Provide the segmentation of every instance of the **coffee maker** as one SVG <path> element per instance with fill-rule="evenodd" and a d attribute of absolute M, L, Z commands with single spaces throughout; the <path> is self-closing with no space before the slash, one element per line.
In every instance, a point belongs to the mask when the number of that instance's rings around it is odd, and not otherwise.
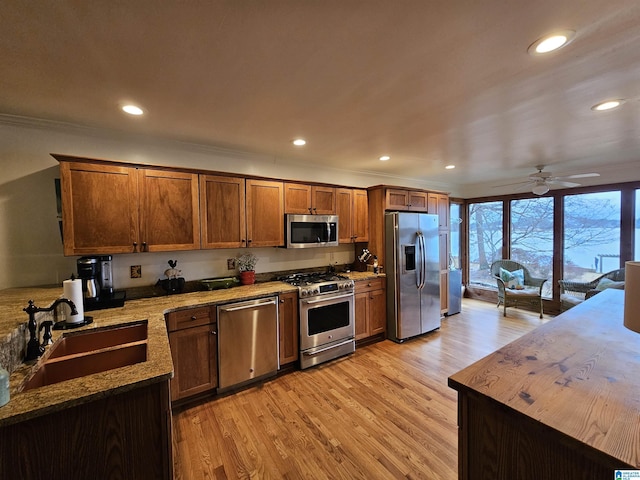
<path fill-rule="evenodd" d="M 125 298 L 125 291 L 114 291 L 112 265 L 112 255 L 105 255 L 103 256 L 90 256 L 82 257 L 77 260 L 77 265 L 78 275 L 82 282 L 84 306 L 85 311 L 123 306 Z"/>
<path fill-rule="evenodd" d="M 85 309 L 87 302 L 96 302 L 100 296 L 101 290 L 99 279 L 100 271 L 100 264 L 97 257 L 83 257 L 77 260 L 77 264 L 78 275 L 82 282 L 83 297 L 85 304 Z"/>

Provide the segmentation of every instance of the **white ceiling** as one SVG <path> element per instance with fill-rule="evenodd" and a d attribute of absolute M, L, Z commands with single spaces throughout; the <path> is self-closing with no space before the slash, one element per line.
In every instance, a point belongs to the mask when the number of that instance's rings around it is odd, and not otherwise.
<path fill-rule="evenodd" d="M 555 174 L 597 172 L 603 177 L 581 181 L 584 185 L 607 181 L 607 172 L 623 170 L 625 180 L 640 180 L 640 2 L 636 0 L 259 0 L 200 1 L 114 0 L 97 2 L 12 0 L 4 3 L 0 17 L 0 113 L 151 135 L 265 154 L 290 161 L 313 161 L 332 167 L 470 188 L 477 184 L 492 185 L 523 179 L 541 163 Z M 576 38 L 566 48 L 544 57 L 527 55 L 527 47 L 540 36 L 560 28 L 576 30 Z M 142 118 L 125 117 L 117 108 L 124 100 L 141 104 L 148 113 Z M 612 97 L 628 101 L 617 111 L 595 113 L 589 107 Z M 296 137 L 307 138 L 308 146 L 296 149 L 289 142 Z M 383 153 L 393 157 L 388 163 L 377 160 Z M 446 164 L 456 164 L 455 170 L 444 170 Z"/>

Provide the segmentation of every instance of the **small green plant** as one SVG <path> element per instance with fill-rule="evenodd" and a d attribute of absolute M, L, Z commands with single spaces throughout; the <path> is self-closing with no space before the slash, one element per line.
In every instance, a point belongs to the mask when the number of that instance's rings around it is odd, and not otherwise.
<path fill-rule="evenodd" d="M 247 271 L 251 271 L 255 270 L 255 266 L 258 260 L 254 254 L 250 253 L 246 253 L 236 258 L 237 267 L 240 272 Z"/>

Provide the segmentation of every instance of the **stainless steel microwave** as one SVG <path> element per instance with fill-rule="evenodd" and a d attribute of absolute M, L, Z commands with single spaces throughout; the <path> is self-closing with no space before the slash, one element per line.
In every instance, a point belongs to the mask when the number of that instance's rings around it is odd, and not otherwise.
<path fill-rule="evenodd" d="M 306 215 L 288 214 L 286 217 L 286 248 L 308 248 L 338 246 L 338 215 Z"/>

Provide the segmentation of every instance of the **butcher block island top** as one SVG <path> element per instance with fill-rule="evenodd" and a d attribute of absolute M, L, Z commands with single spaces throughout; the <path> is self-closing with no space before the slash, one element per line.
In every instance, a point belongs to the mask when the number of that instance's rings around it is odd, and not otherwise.
<path fill-rule="evenodd" d="M 624 291 L 610 289 L 602 292 L 450 377 L 448 385 L 459 392 L 459 442 L 460 478 L 517 478 L 508 476 L 517 472 L 519 478 L 553 478 L 547 477 L 522 476 L 524 470 L 530 469 L 548 473 L 564 472 L 561 478 L 581 478 L 570 476 L 571 469 L 583 469 L 593 461 L 611 476 L 599 478 L 613 478 L 613 469 L 640 469 L 640 335 L 623 327 Z M 552 455 L 555 448 L 559 453 L 556 462 L 574 465 L 568 470 L 557 466 L 543 467 L 549 460 L 544 458 L 545 454 Z M 510 472 L 505 465 L 513 460 L 515 470 Z M 583 478 L 596 478 L 593 473 L 584 473 Z"/>
<path fill-rule="evenodd" d="M 0 409 L 0 426 L 12 424 L 157 382 L 168 380 L 174 374 L 164 315 L 170 312 L 195 306 L 204 306 L 294 291 L 298 289 L 283 282 L 276 281 L 212 291 L 204 291 L 127 301 L 123 307 L 87 312 L 94 320 L 90 325 L 67 331 L 53 330 L 53 342 L 66 333 L 126 324 L 144 320 L 148 321 L 147 334 L 147 361 L 133 365 L 90 375 L 26 391 L 21 391 L 23 384 L 47 357 L 47 352 L 35 364 L 19 364 L 11 375 L 11 401 Z M 0 342 L 9 343 L 17 330 L 29 319 L 23 309 L 31 298 L 38 307 L 47 307 L 62 294 L 62 287 L 46 288 L 17 288 L 0 291 L 0 300 L 3 306 L 0 310 Z"/>

